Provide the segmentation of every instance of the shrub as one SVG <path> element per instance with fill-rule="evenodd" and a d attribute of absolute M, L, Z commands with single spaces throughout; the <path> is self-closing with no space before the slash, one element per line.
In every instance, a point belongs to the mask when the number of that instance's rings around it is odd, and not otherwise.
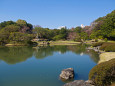
<path fill-rule="evenodd" d="M 107 52 L 115 52 L 115 45 L 110 45 L 106 47 L 105 50 Z"/>
<path fill-rule="evenodd" d="M 115 82 L 115 59 L 112 59 L 112 60 L 105 62 L 101 63 L 97 65 L 90 71 L 89 76 L 89 80 L 92 80 L 94 82 L 95 86 L 107 86 L 114 82 Z"/>
<path fill-rule="evenodd" d="M 109 40 L 106 38 L 103 40 L 106 42 Z"/>
<path fill-rule="evenodd" d="M 111 43 L 107 42 L 105 44 L 104 42 L 100 48 L 100 50 L 105 50 L 107 52 L 111 52 L 109 51 L 114 52 L 115 50 L 115 43 Z"/>
<path fill-rule="evenodd" d="M 100 46 L 105 42 L 97 42 L 99 43 L 95 43 L 91 46 L 95 47 Z"/>

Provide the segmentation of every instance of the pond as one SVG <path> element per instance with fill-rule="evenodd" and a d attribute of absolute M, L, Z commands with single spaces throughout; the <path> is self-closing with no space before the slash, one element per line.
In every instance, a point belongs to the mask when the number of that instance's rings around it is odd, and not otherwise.
<path fill-rule="evenodd" d="M 59 76 L 62 70 L 68 68 L 74 68 L 75 73 L 75 77 L 74 80 L 87 80 L 89 71 L 96 65 L 99 59 L 99 57 L 98 53 L 97 53 L 92 50 L 88 50 L 86 49 L 87 45 L 79 44 L 81 45 L 71 45 L 65 46 L 67 45 L 61 46 L 63 45 L 57 46 L 50 46 L 34 47 L 0 47 L 0 86 L 61 86 L 65 84 L 65 82 L 61 81 L 59 78 Z"/>

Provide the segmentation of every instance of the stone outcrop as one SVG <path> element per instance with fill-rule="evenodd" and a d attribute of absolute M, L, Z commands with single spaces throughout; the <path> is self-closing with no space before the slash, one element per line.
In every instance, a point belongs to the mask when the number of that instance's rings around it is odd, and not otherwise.
<path fill-rule="evenodd" d="M 73 68 L 68 68 L 63 70 L 62 69 L 60 76 L 60 78 L 64 80 L 68 80 L 74 78 L 74 72 Z"/>
<path fill-rule="evenodd" d="M 75 81 L 68 83 L 67 83 L 63 86 L 94 86 L 92 81 L 90 80 L 85 81 L 83 80 L 75 80 Z"/>

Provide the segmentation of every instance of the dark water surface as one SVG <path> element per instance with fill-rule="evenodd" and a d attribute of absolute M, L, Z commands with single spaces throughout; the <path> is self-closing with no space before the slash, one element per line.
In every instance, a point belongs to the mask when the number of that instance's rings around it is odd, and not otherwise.
<path fill-rule="evenodd" d="M 63 69 L 70 68 L 70 67 L 74 68 L 75 74 L 75 80 L 87 80 L 89 71 L 95 66 L 99 59 L 99 57 L 97 53 L 92 50 L 88 51 L 89 50 L 86 50 L 87 45 L 77 45 L 63 46 L 59 45 L 61 46 L 47 46 L 34 48 L 30 47 L 0 47 L 0 86 L 61 86 L 65 83 L 60 80 L 59 79 L 59 75 Z"/>

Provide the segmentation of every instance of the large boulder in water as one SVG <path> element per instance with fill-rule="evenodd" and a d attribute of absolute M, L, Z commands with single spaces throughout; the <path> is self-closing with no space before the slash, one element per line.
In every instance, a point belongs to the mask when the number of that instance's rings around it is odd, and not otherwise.
<path fill-rule="evenodd" d="M 64 80 L 68 80 L 74 78 L 74 72 L 73 68 L 68 68 L 63 70 L 62 69 L 60 76 L 60 78 Z"/>

